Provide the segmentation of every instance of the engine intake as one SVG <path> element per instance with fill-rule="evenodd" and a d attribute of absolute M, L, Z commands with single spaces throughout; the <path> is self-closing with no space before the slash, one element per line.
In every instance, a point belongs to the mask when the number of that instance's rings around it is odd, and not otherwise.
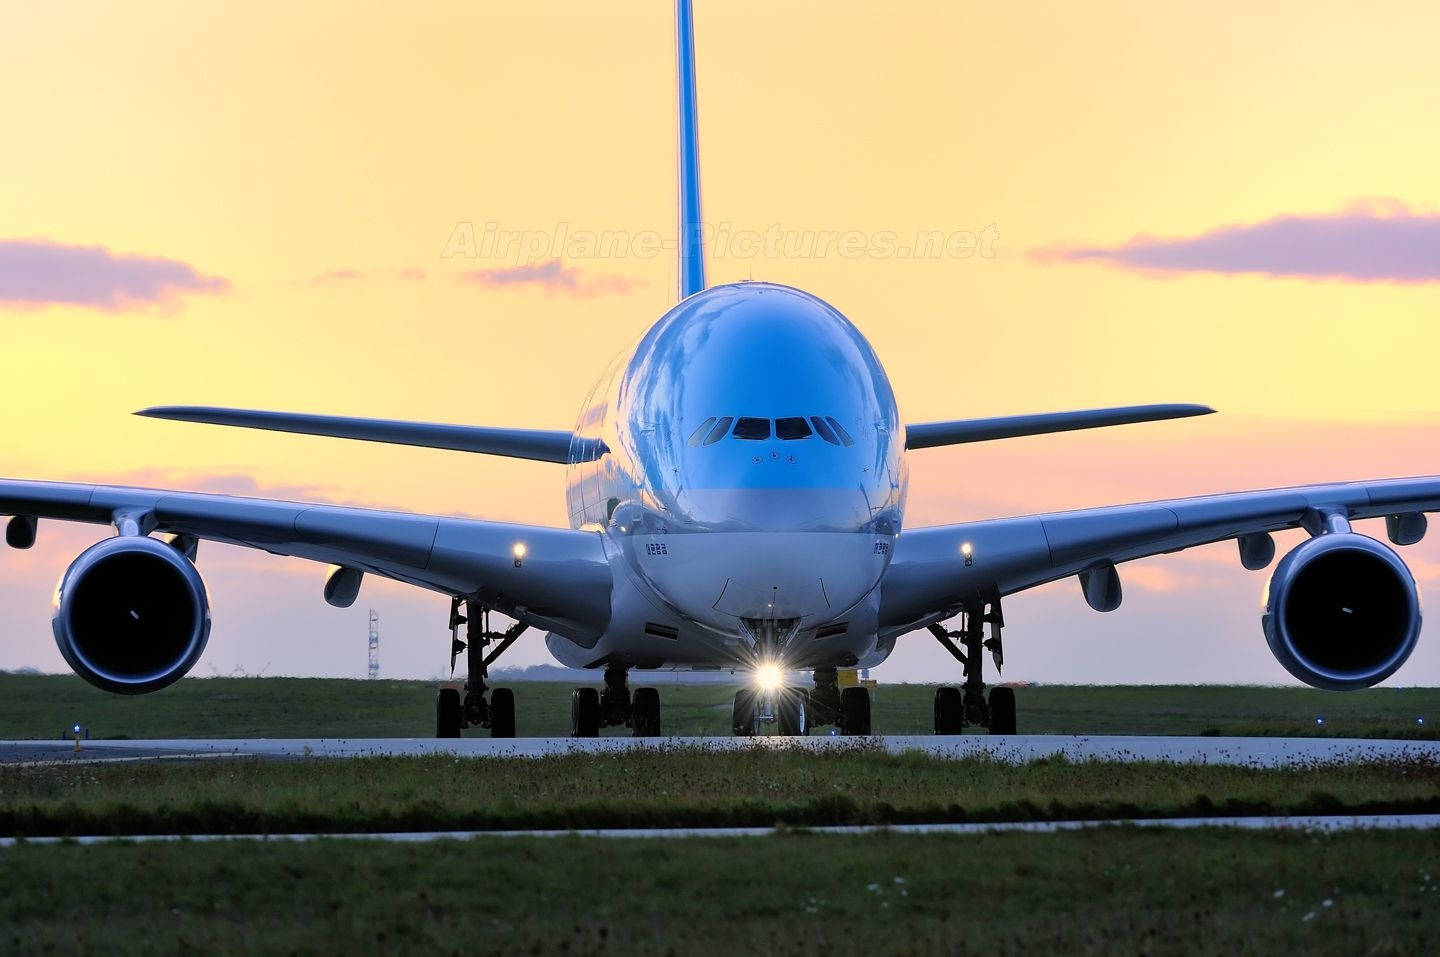
<path fill-rule="evenodd" d="M 1368 536 L 1346 532 L 1321 534 L 1299 545 L 1284 557 L 1274 571 L 1267 588 L 1263 625 L 1269 647 L 1283 666 L 1298 679 L 1321 689 L 1345 690 L 1372 686 L 1395 672 L 1412 653 L 1421 631 L 1421 609 L 1416 584 L 1404 561 L 1386 545 Z"/>
<path fill-rule="evenodd" d="M 62 576 L 55 595 L 52 628 L 61 654 L 76 673 L 95 686 L 115 693 L 140 694 L 163 689 L 189 672 L 203 652 L 211 629 L 207 589 L 191 560 L 161 541 L 141 536 L 123 536 L 102 541 L 83 552 Z"/>

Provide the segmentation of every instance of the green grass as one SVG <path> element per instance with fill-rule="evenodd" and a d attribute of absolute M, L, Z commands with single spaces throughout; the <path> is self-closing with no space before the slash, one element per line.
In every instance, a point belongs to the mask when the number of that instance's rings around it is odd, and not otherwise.
<path fill-rule="evenodd" d="M 575 752 L 543 758 L 378 757 L 349 760 L 144 762 L 0 767 L 0 834 L 256 833 L 597 827 L 875 824 L 948 821 L 992 821 L 1250 814 L 1440 812 L 1440 763 L 1425 758 L 1269 769 L 1175 763 L 1073 762 L 1056 757 L 1017 765 L 986 758 L 947 760 L 916 752 L 894 755 L 870 744 L 820 752 L 758 745 L 736 751 L 691 747 L 611 754 Z"/>
<path fill-rule="evenodd" d="M 915 836 L 880 834 L 851 837 L 793 834 L 757 839 L 609 840 L 581 837 L 486 839 L 405 846 L 359 842 L 25 846 L 0 850 L 0 953 L 543 953 L 647 955 L 814 954 L 1418 954 L 1432 952 L 1440 924 L 1440 838 L 1436 832 L 1355 832 L 1331 835 L 1110 829 L 1054 835 Z"/>
<path fill-rule="evenodd" d="M 74 676 L 0 675 L 0 738 L 54 738 L 77 721 L 89 726 L 93 737 L 424 737 L 434 735 L 434 683 L 417 681 L 263 678 L 189 678 L 155 694 L 131 698 L 98 691 Z M 1153 686 L 1038 686 L 1018 689 L 1021 733 L 1316 735 L 1359 737 L 1440 737 L 1440 689 L 1379 689 L 1342 693 L 1298 687 Z M 653 676 L 663 699 L 663 730 L 668 734 L 715 736 L 729 734 L 732 686 L 667 684 L 664 675 Z M 882 685 L 875 696 L 873 724 L 877 733 L 931 733 L 933 685 Z M 515 684 L 518 733 L 523 736 L 565 735 L 569 729 L 569 685 L 536 682 Z M 644 673 L 635 673 L 632 685 L 645 684 Z M 1325 717 L 1324 727 L 1315 724 L 1317 714 Z"/>

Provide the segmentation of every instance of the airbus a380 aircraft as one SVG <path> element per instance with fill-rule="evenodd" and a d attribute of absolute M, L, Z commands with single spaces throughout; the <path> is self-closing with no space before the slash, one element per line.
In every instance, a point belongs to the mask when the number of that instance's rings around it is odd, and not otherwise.
<path fill-rule="evenodd" d="M 84 551 L 63 575 L 55 595 L 53 628 L 61 653 L 78 675 L 120 694 L 153 692 L 185 676 L 204 651 L 210 628 L 207 592 L 195 565 L 199 540 L 208 539 L 331 563 L 323 596 L 341 608 L 355 601 L 364 573 L 384 576 L 452 596 L 453 651 L 467 650 L 468 683 L 438 695 L 437 732 L 452 737 L 468 724 L 514 735 L 514 695 L 485 685 L 488 666 L 528 628 L 544 630 L 549 651 L 567 665 L 604 670 L 604 690 L 577 688 L 572 699 L 573 734 L 594 736 L 602 726 L 630 726 L 636 735 L 660 734 L 660 701 L 655 688 L 628 689 L 629 668 L 746 669 L 762 688 L 736 694 L 733 730 L 748 735 L 773 720 L 782 734 L 803 734 L 811 724 L 836 724 L 845 735 L 871 732 L 868 690 L 837 685 L 837 669 L 880 664 L 902 635 L 927 628 L 964 666 L 966 681 L 935 693 L 935 732 L 957 733 L 970 723 L 1000 734 L 1015 732 L 1014 691 L 984 686 L 983 651 L 1001 659 L 1002 600 L 1043 583 L 1075 575 L 1091 608 L 1109 612 L 1121 604 L 1120 562 L 1233 538 L 1244 568 L 1262 570 L 1275 558 L 1274 530 L 1302 527 L 1312 535 L 1280 560 L 1267 586 L 1263 633 L 1280 663 L 1300 681 L 1330 690 L 1371 686 L 1395 672 L 1414 650 L 1422 625 L 1416 585 L 1406 565 L 1387 544 L 1351 530 L 1354 519 L 1383 518 L 1392 544 L 1416 543 L 1440 503 L 1440 477 L 1397 479 L 1229 494 L 906 530 L 906 453 L 937 446 L 1204 414 L 1204 406 L 1153 406 L 905 425 L 881 362 L 857 327 L 823 300 L 795 288 L 756 281 L 708 287 L 701 239 L 691 2 L 677 4 L 680 160 L 679 302 L 601 376 L 572 432 L 469 427 L 194 407 L 156 408 L 140 415 L 509 456 L 567 465 L 571 530 L 205 494 L 90 485 L 0 480 L 0 513 L 9 514 L 6 542 L 21 549 L 33 545 L 39 518 L 112 524 L 117 534 Z M 813 671 L 814 688 L 782 688 L 784 674 Z M 489 629 L 491 609 L 517 620 L 505 633 Z"/>

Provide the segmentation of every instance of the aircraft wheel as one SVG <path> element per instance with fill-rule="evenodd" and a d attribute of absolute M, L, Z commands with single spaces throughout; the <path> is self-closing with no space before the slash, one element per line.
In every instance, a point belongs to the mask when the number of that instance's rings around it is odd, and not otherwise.
<path fill-rule="evenodd" d="M 964 719 L 963 698 L 958 688 L 951 686 L 944 686 L 936 689 L 934 700 L 934 733 L 938 735 L 951 735 L 963 733 Z"/>
<path fill-rule="evenodd" d="M 502 688 L 491 691 L 490 706 L 491 738 L 515 738 L 515 707 L 513 690 Z"/>
<path fill-rule="evenodd" d="M 600 726 L 600 714 L 599 695 L 596 689 L 587 687 L 573 689 L 571 705 L 572 737 L 598 737 Z"/>
<path fill-rule="evenodd" d="M 989 696 L 990 734 L 1012 735 L 1017 733 L 1016 714 L 1016 699 L 1014 689 L 1006 687 L 993 688 Z"/>
<path fill-rule="evenodd" d="M 756 696 L 754 691 L 749 689 L 741 689 L 736 692 L 732 708 L 732 733 L 736 736 L 752 736 L 754 732 L 754 724 L 756 705 Z"/>
<path fill-rule="evenodd" d="M 660 697 L 657 689 L 650 687 L 642 687 L 634 691 L 632 701 L 632 715 L 633 737 L 658 737 L 660 733 Z"/>
<path fill-rule="evenodd" d="M 864 687 L 848 687 L 841 690 L 841 717 L 840 726 L 841 734 L 847 736 L 867 736 L 871 734 L 871 706 L 869 689 Z"/>
<path fill-rule="evenodd" d="M 777 704 L 777 731 L 780 736 L 805 736 L 808 732 L 808 693 L 802 689 L 782 689 Z"/>
<path fill-rule="evenodd" d="M 461 698 L 457 688 L 441 688 L 438 695 L 436 711 L 437 723 L 436 738 L 461 738 L 462 717 Z"/>

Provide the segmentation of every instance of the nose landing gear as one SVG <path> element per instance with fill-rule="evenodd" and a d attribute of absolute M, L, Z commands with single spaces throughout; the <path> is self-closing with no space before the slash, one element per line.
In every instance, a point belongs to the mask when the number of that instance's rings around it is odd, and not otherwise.
<path fill-rule="evenodd" d="M 962 664 L 966 680 L 962 689 L 948 686 L 937 689 L 934 701 L 934 732 L 939 735 L 961 734 L 968 725 L 987 728 L 990 734 L 1016 734 L 1016 710 L 1014 689 L 994 687 L 986 700 L 983 676 L 983 650 L 991 651 L 998 671 L 1003 665 L 1003 649 L 1001 637 L 1003 614 L 999 603 L 994 601 L 986 612 L 983 607 L 966 609 L 962 617 L 962 628 L 958 631 L 948 631 L 940 624 L 932 624 L 929 629 L 936 639 Z M 985 639 L 985 624 L 990 624 L 990 637 Z M 964 651 L 954 643 L 957 638 L 964 644 Z"/>
<path fill-rule="evenodd" d="M 869 736 L 872 727 L 869 688 L 862 686 L 840 688 L 836 667 L 814 669 L 815 688 L 809 689 L 782 687 L 770 692 L 746 687 L 736 692 L 732 709 L 732 733 L 737 736 L 758 735 L 764 725 L 774 723 L 778 735 L 805 736 L 814 726 L 835 725 L 844 736 Z"/>
<path fill-rule="evenodd" d="M 490 609 L 457 597 L 452 600 L 450 616 L 451 642 L 451 670 L 453 674 L 456 661 L 461 652 L 465 652 L 467 677 L 461 688 L 450 683 L 440 689 L 437 699 L 437 738 L 458 738 L 466 727 L 489 727 L 494 738 L 513 738 L 515 734 L 515 707 L 513 691 L 503 688 L 487 689 L 488 666 L 515 643 L 528 627 L 524 622 L 517 622 L 505 631 L 496 632 L 490 628 Z M 458 637 L 462 624 L 467 632 L 464 640 Z M 493 642 L 497 643 L 492 650 L 485 650 Z M 490 697 L 488 703 L 485 696 L 488 690 Z"/>

